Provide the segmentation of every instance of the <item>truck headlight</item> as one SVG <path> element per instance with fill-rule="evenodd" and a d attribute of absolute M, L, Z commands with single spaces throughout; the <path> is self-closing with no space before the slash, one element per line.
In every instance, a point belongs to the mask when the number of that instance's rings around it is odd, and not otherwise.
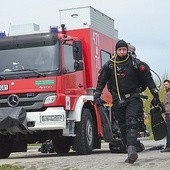
<path fill-rule="evenodd" d="M 53 96 L 49 96 L 45 99 L 44 104 L 50 104 L 55 102 L 57 97 L 56 95 L 51 95 Z"/>

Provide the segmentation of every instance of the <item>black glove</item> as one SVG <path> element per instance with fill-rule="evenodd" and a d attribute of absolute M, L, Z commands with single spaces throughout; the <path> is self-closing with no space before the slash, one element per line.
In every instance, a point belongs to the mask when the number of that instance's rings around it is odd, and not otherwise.
<path fill-rule="evenodd" d="M 151 102 L 152 106 L 155 107 L 161 104 L 159 97 L 154 97 Z"/>
<path fill-rule="evenodd" d="M 155 107 L 161 104 L 159 97 L 158 91 L 159 90 L 155 88 L 151 90 L 152 96 L 153 94 L 153 100 L 152 98 L 151 104 L 154 108 Z"/>
<path fill-rule="evenodd" d="M 161 112 L 164 113 L 166 112 L 164 103 L 161 102 L 159 105 L 160 109 Z"/>
<path fill-rule="evenodd" d="M 96 98 L 98 99 L 94 99 L 96 100 L 94 101 L 97 107 L 103 106 L 103 104 L 108 103 L 100 98 Z"/>

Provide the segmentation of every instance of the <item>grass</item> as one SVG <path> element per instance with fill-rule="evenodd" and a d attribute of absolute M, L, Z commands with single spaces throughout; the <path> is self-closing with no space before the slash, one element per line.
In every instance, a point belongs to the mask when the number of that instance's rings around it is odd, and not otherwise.
<path fill-rule="evenodd" d="M 4 165 L 0 165 L 0 170 L 22 170 L 25 168 L 22 166 L 14 165 L 6 164 L 2 164 Z"/>

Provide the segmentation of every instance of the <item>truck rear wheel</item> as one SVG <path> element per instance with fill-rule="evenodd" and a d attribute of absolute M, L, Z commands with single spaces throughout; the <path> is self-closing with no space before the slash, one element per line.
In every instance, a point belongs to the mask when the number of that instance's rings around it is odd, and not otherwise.
<path fill-rule="evenodd" d="M 0 134 L 0 159 L 7 158 L 8 158 L 12 150 L 12 140 L 9 136 Z"/>
<path fill-rule="evenodd" d="M 82 155 L 91 154 L 92 150 L 93 150 L 94 140 L 94 129 L 92 116 L 89 109 L 83 109 L 82 111 L 81 122 L 76 123 L 76 136 L 73 141 L 73 150 L 75 150 L 77 154 Z"/>
<path fill-rule="evenodd" d="M 55 152 L 60 153 L 68 153 L 70 149 L 72 140 L 71 138 L 56 138 L 58 139 L 53 139 L 52 141 Z"/>

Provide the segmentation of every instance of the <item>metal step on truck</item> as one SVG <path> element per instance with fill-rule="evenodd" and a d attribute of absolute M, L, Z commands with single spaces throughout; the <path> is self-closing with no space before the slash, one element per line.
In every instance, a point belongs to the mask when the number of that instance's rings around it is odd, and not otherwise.
<path fill-rule="evenodd" d="M 51 140 L 56 153 L 67 153 L 72 149 L 78 154 L 91 154 L 93 150 L 101 148 L 101 141 L 103 137 L 100 114 L 97 108 L 94 104 L 94 93 L 97 81 L 99 71 L 104 63 L 111 58 L 111 56 L 114 51 L 114 46 L 118 39 L 118 32 L 114 26 L 114 20 L 90 6 L 84 7 L 60 10 L 60 26 L 56 28 L 50 27 L 48 32 L 33 32 L 24 34 L 0 37 L 0 131 L 0 158 L 8 158 L 12 152 L 27 152 L 27 145 L 37 142 L 41 143 L 47 140 Z M 105 87 L 102 97 L 107 103 L 108 110 L 111 110 L 112 99 L 110 94 Z M 111 120 L 111 112 L 109 112 L 109 117 Z M 110 142 L 106 138 L 105 142 Z"/>

